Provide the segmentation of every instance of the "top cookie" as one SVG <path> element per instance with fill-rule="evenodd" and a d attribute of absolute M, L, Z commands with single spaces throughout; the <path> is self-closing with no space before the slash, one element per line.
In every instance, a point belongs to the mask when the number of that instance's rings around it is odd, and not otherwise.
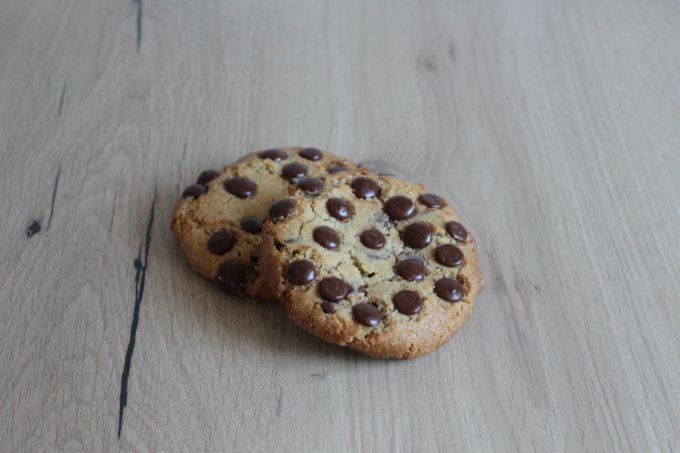
<path fill-rule="evenodd" d="M 200 174 L 195 184 L 188 186 L 176 204 L 172 218 L 171 227 L 179 241 L 181 249 L 191 267 L 207 278 L 217 281 L 224 290 L 254 297 L 271 298 L 271 294 L 262 283 L 258 264 L 260 236 L 264 219 L 271 204 L 288 193 L 289 186 L 297 184 L 310 190 L 322 183 L 318 177 L 357 167 L 352 162 L 327 152 L 312 148 L 281 148 L 250 153 L 221 171 L 207 170 Z"/>
<path fill-rule="evenodd" d="M 470 316 L 474 299 L 481 289 L 482 281 L 476 261 L 475 240 L 460 222 L 458 215 L 445 199 L 425 191 L 425 186 L 386 176 L 379 176 L 365 170 L 356 170 L 328 176 L 323 191 L 312 194 L 299 191 L 287 202 L 292 206 L 285 215 L 274 216 L 266 222 L 261 247 L 261 265 L 266 283 L 280 300 L 295 323 L 323 339 L 375 357 L 411 358 L 424 354 L 445 343 Z"/>

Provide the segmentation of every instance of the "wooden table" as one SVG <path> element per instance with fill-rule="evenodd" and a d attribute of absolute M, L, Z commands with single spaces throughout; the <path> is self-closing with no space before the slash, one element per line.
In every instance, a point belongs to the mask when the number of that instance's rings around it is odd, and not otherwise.
<path fill-rule="evenodd" d="M 678 451 L 680 444 L 680 5 L 675 0 L 319 1 L 4 0 L 0 5 L 0 270 L 0 449 L 5 451 L 196 450 L 255 451 Z M 332 150 L 373 167 L 420 181 L 454 202 L 478 238 L 486 288 L 468 325 L 442 350 L 413 361 L 374 360 L 322 342 L 294 327 L 276 305 L 229 297 L 188 269 L 169 229 L 170 210 L 181 191 L 202 170 L 227 163 L 246 151 L 283 145 L 310 145 Z"/>

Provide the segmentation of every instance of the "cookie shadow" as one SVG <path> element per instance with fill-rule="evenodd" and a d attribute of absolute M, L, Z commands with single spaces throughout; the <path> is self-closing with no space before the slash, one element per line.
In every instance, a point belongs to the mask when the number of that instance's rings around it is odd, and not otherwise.
<path fill-rule="evenodd" d="M 358 360 L 362 360 L 364 356 L 354 351 L 334 345 L 326 343 L 293 324 L 288 318 L 282 306 L 275 301 L 267 301 L 232 295 L 223 293 L 217 286 L 195 274 L 190 280 L 189 286 L 195 286 L 196 291 L 188 291 L 183 297 L 190 318 L 204 321 L 203 325 L 199 322 L 191 322 L 192 329 L 202 330 L 194 334 L 215 336 L 210 340 L 216 340 L 226 349 L 236 348 L 238 354 L 252 354 L 258 357 L 270 356 L 283 361 L 289 358 L 346 361 L 354 363 Z"/>
<path fill-rule="evenodd" d="M 272 356 L 278 359 L 297 358 L 354 362 L 368 358 L 352 350 L 326 343 L 293 324 L 288 318 L 283 308 L 278 302 L 261 300 L 225 293 L 214 283 L 207 280 L 191 269 L 180 252 L 171 233 L 163 243 L 163 255 L 168 257 L 167 266 L 162 272 L 169 273 L 164 279 L 168 279 L 172 287 L 172 300 L 169 308 L 176 330 L 180 324 L 188 331 L 183 334 L 189 338 L 201 337 L 203 343 L 239 354 L 252 354 L 258 357 Z"/>

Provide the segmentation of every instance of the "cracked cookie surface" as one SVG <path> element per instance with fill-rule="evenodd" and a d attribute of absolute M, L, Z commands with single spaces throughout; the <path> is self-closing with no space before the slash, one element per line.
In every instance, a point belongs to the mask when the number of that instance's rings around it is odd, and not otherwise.
<path fill-rule="evenodd" d="M 265 282 L 284 306 L 289 316 L 296 324 L 326 341 L 348 347 L 374 357 L 409 358 L 425 354 L 442 345 L 468 320 L 473 308 L 473 300 L 482 289 L 482 279 L 476 262 L 475 239 L 466 229 L 449 203 L 441 197 L 427 192 L 425 186 L 388 176 L 379 176 L 367 170 L 353 170 L 326 177 L 324 188 L 314 193 L 291 189 L 291 198 L 286 198 L 288 210 L 266 220 L 261 246 L 261 265 Z"/>
<path fill-rule="evenodd" d="M 259 261 L 259 246 L 263 222 L 272 203 L 288 193 L 291 185 L 298 185 L 313 193 L 323 182 L 319 177 L 357 167 L 352 162 L 330 153 L 313 148 L 282 148 L 255 152 L 246 155 L 233 164 L 224 167 L 222 171 L 208 170 L 201 173 L 195 183 L 187 187 L 175 206 L 171 223 L 172 230 L 178 239 L 182 251 L 190 266 L 206 278 L 216 281 L 225 291 L 271 300 L 272 295 L 262 283 Z"/>

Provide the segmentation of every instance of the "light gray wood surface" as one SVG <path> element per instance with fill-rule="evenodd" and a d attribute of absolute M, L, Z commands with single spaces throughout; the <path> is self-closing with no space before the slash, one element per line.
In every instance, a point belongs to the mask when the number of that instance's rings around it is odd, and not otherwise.
<path fill-rule="evenodd" d="M 1 451 L 200 450 L 269 451 L 678 451 L 680 441 L 680 3 L 672 0 L 352 1 L 6 0 L 0 2 L 0 423 Z M 445 348 L 414 361 L 379 361 L 323 343 L 291 325 L 276 305 L 227 297 L 186 267 L 169 229 L 170 209 L 181 190 L 206 168 L 221 166 L 246 151 L 284 145 L 314 145 L 427 184 L 454 202 L 478 240 L 486 288 L 469 323 Z M 117 434 L 121 384 L 136 297 L 143 286 L 120 439 Z M 26 230 L 35 220 L 43 229 L 29 238 Z"/>

